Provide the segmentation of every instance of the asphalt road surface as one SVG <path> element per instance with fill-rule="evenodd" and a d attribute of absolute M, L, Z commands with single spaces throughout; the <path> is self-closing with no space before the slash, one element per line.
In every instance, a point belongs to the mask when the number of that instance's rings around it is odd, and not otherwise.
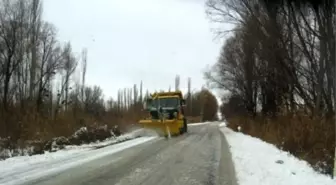
<path fill-rule="evenodd" d="M 190 126 L 187 134 L 169 139 L 159 138 L 117 153 L 101 158 L 62 172 L 52 176 L 48 176 L 30 183 L 28 185 L 103 185 L 218 185 L 236 185 L 236 181 L 233 164 L 231 158 L 228 145 L 224 136 L 220 131 L 216 123 Z"/>

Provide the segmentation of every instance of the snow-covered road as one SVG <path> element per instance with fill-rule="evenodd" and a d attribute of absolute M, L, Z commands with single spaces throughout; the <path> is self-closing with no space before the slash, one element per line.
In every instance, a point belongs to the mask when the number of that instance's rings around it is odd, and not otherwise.
<path fill-rule="evenodd" d="M 225 123 L 207 123 L 189 125 L 189 132 L 185 135 L 167 140 L 153 136 L 144 136 L 117 144 L 109 145 L 116 141 L 110 141 L 77 147 L 71 147 L 66 150 L 34 156 L 16 157 L 0 162 L 0 184 L 9 185 L 23 184 L 28 185 L 54 185 L 59 184 L 70 185 L 96 185 L 115 184 L 119 185 L 140 184 L 160 184 L 164 185 L 171 184 L 200 184 L 213 185 L 217 184 L 236 185 L 284 185 L 291 184 L 298 185 L 302 184 L 319 185 L 335 185 L 336 181 L 324 175 L 318 174 L 306 163 L 285 152 L 281 151 L 272 145 L 255 138 L 230 130 Z M 132 138 L 135 134 L 130 134 L 119 139 Z"/>
<path fill-rule="evenodd" d="M 8 165 L 7 170 L 2 170 L 0 184 L 4 184 L 47 185 L 60 185 L 58 184 L 70 185 L 83 184 L 81 185 L 97 184 L 102 185 L 113 184 L 124 185 L 135 184 L 162 185 L 179 184 L 222 184 L 235 185 L 235 176 L 230 154 L 224 136 L 218 128 L 218 123 L 204 123 L 189 126 L 189 132 L 182 136 L 172 138 L 168 140 L 161 138 L 147 136 L 117 144 L 94 150 L 82 149 L 80 151 L 65 155 L 62 157 L 54 157 L 59 159 L 45 159 L 45 162 L 28 164 L 22 169 Z M 60 151 L 53 154 L 59 155 L 67 151 Z"/>
<path fill-rule="evenodd" d="M 152 137 L 142 137 L 130 140 L 120 143 L 112 145 L 97 149 L 93 149 L 96 147 L 83 146 L 73 149 L 64 150 L 53 153 L 49 153 L 42 155 L 17 157 L 13 158 L 0 162 L 1 167 L 0 172 L 0 184 L 12 185 L 25 183 L 26 182 L 62 172 L 63 171 L 89 162 L 115 153 L 140 144 L 154 139 L 157 137 Z M 101 147 L 101 142 L 98 146 Z"/>

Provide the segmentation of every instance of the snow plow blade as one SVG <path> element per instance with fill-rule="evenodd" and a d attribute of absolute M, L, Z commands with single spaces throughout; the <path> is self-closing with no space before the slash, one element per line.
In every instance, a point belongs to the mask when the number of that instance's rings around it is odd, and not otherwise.
<path fill-rule="evenodd" d="M 140 120 L 139 123 L 143 128 L 153 130 L 160 136 L 168 137 L 171 136 L 177 136 L 184 133 L 184 129 L 183 131 L 184 125 L 183 120 L 163 120 L 165 121 L 159 120 Z"/>

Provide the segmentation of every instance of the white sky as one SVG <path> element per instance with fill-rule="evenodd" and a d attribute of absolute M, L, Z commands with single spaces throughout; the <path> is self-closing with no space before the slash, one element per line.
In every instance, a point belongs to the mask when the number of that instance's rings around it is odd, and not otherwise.
<path fill-rule="evenodd" d="M 205 82 L 203 78 L 203 71 L 207 65 L 214 64 L 219 54 L 221 44 L 219 40 L 214 40 L 214 35 L 211 31 L 211 22 L 206 18 L 204 0 L 44 0 L 44 19 L 54 24 L 58 28 L 59 41 L 71 41 L 74 51 L 79 54 L 85 46 L 88 50 L 88 67 L 86 81 L 88 85 L 97 85 L 101 86 L 106 97 L 116 97 L 118 88 L 132 87 L 134 83 L 139 84 L 143 81 L 144 89 L 151 91 L 163 89 L 168 89 L 171 84 L 173 90 L 175 77 L 178 73 L 181 78 L 180 88 L 183 90 L 187 89 L 187 78 L 191 76 L 192 88 L 200 89 Z"/>

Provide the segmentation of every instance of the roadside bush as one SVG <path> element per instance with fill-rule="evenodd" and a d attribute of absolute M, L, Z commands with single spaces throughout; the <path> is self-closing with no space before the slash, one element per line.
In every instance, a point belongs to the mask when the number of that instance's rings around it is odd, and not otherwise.
<path fill-rule="evenodd" d="M 279 117 L 276 119 L 267 119 L 259 116 L 255 118 L 245 117 L 233 117 L 228 119 L 228 126 L 235 131 L 238 131 L 238 127 L 241 126 L 241 132 L 261 139 L 269 143 L 276 145 L 278 148 L 289 152 L 300 159 L 305 160 L 310 163 L 315 170 L 324 174 L 332 174 L 335 143 L 335 117 L 329 120 L 321 119 L 311 119 L 306 116 L 296 116 L 292 117 L 286 116 Z"/>
<path fill-rule="evenodd" d="M 61 136 L 52 138 L 48 140 L 31 140 L 14 142 L 9 138 L 0 138 L 0 161 L 11 157 L 20 156 L 31 155 L 42 154 L 46 151 L 53 152 L 63 149 L 68 145 L 76 145 L 87 144 L 108 139 L 108 138 L 120 136 L 122 133 L 117 126 L 111 128 L 106 125 L 94 125 L 90 127 L 81 127 L 71 135 L 69 137 Z"/>

